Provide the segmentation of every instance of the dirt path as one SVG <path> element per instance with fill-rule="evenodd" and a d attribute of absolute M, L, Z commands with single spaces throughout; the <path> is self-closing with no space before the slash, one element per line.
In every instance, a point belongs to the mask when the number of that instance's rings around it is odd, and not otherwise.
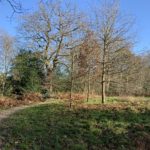
<path fill-rule="evenodd" d="M 44 104 L 47 104 L 51 102 L 48 101 L 44 101 L 46 102 L 42 102 L 34 104 L 22 106 L 15 107 L 5 110 L 0 111 L 0 124 L 2 120 L 7 118 L 11 115 L 21 110 L 32 107 Z"/>

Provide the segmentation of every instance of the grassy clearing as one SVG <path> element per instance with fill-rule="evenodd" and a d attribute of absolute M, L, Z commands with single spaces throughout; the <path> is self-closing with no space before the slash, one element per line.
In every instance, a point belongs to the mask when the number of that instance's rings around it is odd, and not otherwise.
<path fill-rule="evenodd" d="M 100 97 L 90 98 L 88 101 L 88 103 L 86 99 L 84 102 L 86 104 L 101 104 L 101 97 L 99 96 Z M 109 102 L 114 103 L 118 101 L 118 98 L 116 97 L 107 97 L 106 99 L 106 103 L 111 103 Z"/>
<path fill-rule="evenodd" d="M 132 106 L 136 108 L 133 109 L 125 107 L 119 107 L 119 109 L 110 105 L 100 105 L 96 106 L 92 105 L 86 108 L 82 107 L 70 110 L 64 104 L 60 103 L 50 103 L 52 104 L 47 104 L 36 107 L 26 109 L 19 112 L 12 116 L 8 119 L 3 121 L 3 122 L 0 126 L 0 143 L 3 143 L 0 148 L 7 149 L 11 149 L 26 150 L 30 149 L 41 150 L 48 150 L 52 149 L 65 150 L 84 150 L 88 149 L 93 150 L 117 149 L 118 150 L 135 149 L 148 150 L 150 147 L 150 109 L 142 106 L 140 107 Z"/>
<path fill-rule="evenodd" d="M 143 107 L 150 103 L 150 97 L 132 97 L 128 96 L 130 97 L 108 97 L 106 98 L 106 102 L 104 103 L 108 104 L 112 103 L 110 104 L 119 104 L 117 103 L 124 104 L 139 103 L 139 105 L 144 104 Z M 87 100 L 84 100 L 84 104 L 93 104 L 91 105 L 96 104 L 101 104 L 101 97 L 97 97 L 93 98 L 90 98 L 87 103 Z"/>

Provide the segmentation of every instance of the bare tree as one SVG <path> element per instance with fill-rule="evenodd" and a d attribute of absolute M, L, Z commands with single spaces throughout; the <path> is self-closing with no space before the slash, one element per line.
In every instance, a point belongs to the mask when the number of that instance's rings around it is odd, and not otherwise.
<path fill-rule="evenodd" d="M 80 28 L 81 23 L 80 25 L 79 21 L 81 17 L 81 15 L 75 11 L 77 10 L 71 6 L 67 3 L 63 3 L 60 1 L 50 1 L 52 2 L 40 3 L 39 6 L 39 10 L 33 13 L 22 16 L 22 22 L 20 27 L 21 33 L 22 36 L 27 40 L 29 48 L 35 50 L 39 50 L 43 52 L 43 59 L 45 63 L 46 74 L 47 78 L 47 84 L 50 85 L 52 92 L 52 83 L 53 73 L 55 70 L 57 65 L 62 58 L 66 49 L 70 48 L 72 43 L 70 42 L 69 38 L 71 37 L 75 37 Z M 49 80 L 50 82 L 49 84 L 48 82 Z"/>
<path fill-rule="evenodd" d="M 1 66 L 0 70 L 2 71 L 2 92 L 3 96 L 5 92 L 6 79 L 8 75 L 10 66 L 11 64 L 12 59 L 14 55 L 14 47 L 13 49 L 14 42 L 14 38 L 9 35 L 8 34 L 3 32 L 2 34 L 1 32 L 0 39 L 0 54 L 1 62 Z"/>
<path fill-rule="evenodd" d="M 13 11 L 12 15 L 12 17 L 14 13 L 21 13 L 22 11 L 22 5 L 19 1 L 13 0 L 0 0 L 0 2 L 7 2 L 9 4 Z"/>
<path fill-rule="evenodd" d="M 99 51 L 98 44 L 95 37 L 93 32 L 89 30 L 88 31 L 87 30 L 84 38 L 83 41 L 79 47 L 78 62 L 78 75 L 86 87 L 87 95 L 87 101 L 89 100 L 90 92 L 90 88 L 92 79 L 95 73 L 95 71 L 98 65 L 97 62 L 99 59 Z"/>
<path fill-rule="evenodd" d="M 131 42 L 129 42 L 129 30 L 132 24 L 132 20 L 126 19 L 127 18 L 121 16 L 119 10 L 119 5 L 118 1 L 107 2 L 107 0 L 102 7 L 96 11 L 95 16 L 96 20 L 95 21 L 95 34 L 97 35 L 97 39 L 100 45 L 100 53 L 101 51 L 100 57 L 101 57 L 99 62 L 100 64 L 102 73 L 101 74 L 101 87 L 102 103 L 106 102 L 105 101 L 106 93 L 106 84 L 108 81 L 108 74 L 114 73 L 113 71 L 115 67 L 115 61 L 116 63 L 119 57 L 117 56 L 128 47 L 131 45 Z M 123 61 L 124 60 L 120 61 L 123 62 Z"/>

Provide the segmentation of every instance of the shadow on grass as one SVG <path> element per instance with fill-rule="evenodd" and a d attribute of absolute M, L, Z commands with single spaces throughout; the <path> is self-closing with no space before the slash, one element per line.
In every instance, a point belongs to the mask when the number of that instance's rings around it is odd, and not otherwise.
<path fill-rule="evenodd" d="M 52 104 L 50 105 L 45 105 L 27 109 L 19 112 L 3 122 L 0 126 L 0 142 L 1 148 L 6 149 L 23 149 L 48 150 L 52 149 L 69 150 L 99 150 L 112 149 L 116 150 L 131 149 L 133 150 L 139 148 L 147 150 L 149 149 L 150 135 L 150 111 L 148 110 L 141 112 L 136 113 L 136 112 L 129 110 L 105 110 L 93 109 L 95 110 L 87 109 L 82 109 L 70 110 L 64 106 L 59 104 Z"/>

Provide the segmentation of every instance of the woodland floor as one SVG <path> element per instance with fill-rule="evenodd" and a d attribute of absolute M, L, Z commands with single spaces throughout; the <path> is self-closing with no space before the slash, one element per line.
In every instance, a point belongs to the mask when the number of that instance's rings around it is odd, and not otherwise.
<path fill-rule="evenodd" d="M 11 109 L 5 110 L 6 116 L 1 119 L 0 126 L 0 149 L 13 150 L 11 149 L 20 150 L 27 150 L 31 149 L 36 150 L 80 150 L 127 150 L 150 150 L 150 99 L 148 98 L 141 99 L 131 98 L 129 99 L 109 98 L 105 105 L 100 104 L 98 99 L 90 99 L 89 102 L 85 102 L 73 107 L 73 109 L 69 109 L 66 104 L 66 103 L 55 100 L 53 100 L 30 107 L 31 106 L 23 106 Z M 4 109 L 0 113 L 4 112 Z"/>

